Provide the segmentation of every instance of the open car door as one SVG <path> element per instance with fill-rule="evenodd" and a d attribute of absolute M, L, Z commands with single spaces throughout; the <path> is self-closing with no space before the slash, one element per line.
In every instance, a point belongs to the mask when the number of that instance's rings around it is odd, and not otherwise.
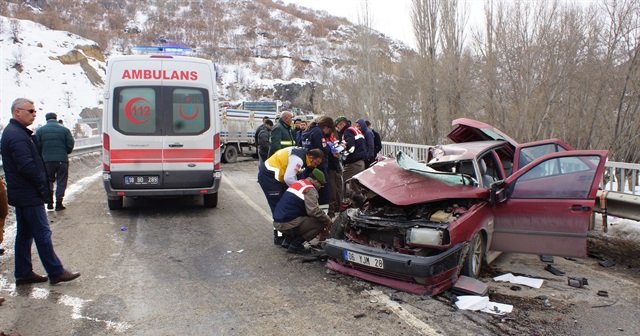
<path fill-rule="evenodd" d="M 585 257 L 587 252 L 586 242 L 588 226 L 594 205 L 597 189 L 601 179 L 608 151 L 598 150 L 571 150 L 548 154 L 540 157 L 510 176 L 500 188 L 494 208 L 494 228 L 490 249 L 495 251 L 529 253 L 573 257 Z"/>
<path fill-rule="evenodd" d="M 547 154 L 571 150 L 575 150 L 572 146 L 561 140 L 553 137 L 552 139 L 548 139 L 520 144 L 516 145 L 515 149 L 513 167 L 513 171 L 516 171 L 540 157 Z"/>

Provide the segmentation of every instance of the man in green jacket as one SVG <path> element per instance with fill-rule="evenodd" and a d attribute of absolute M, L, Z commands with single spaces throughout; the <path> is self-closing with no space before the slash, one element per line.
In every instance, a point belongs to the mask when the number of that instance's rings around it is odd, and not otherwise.
<path fill-rule="evenodd" d="M 52 195 L 51 199 L 53 199 L 53 185 L 56 181 L 55 196 L 56 201 L 55 208 L 56 212 L 66 208 L 63 204 L 63 200 L 67 184 L 68 176 L 68 156 L 72 151 L 74 147 L 74 140 L 69 130 L 58 122 L 56 113 L 48 113 L 44 116 L 47 122 L 45 126 L 39 128 L 36 132 L 40 147 L 40 151 L 44 161 L 47 174 Z M 53 204 L 48 202 L 47 209 L 54 209 Z"/>
<path fill-rule="evenodd" d="M 269 157 L 279 150 L 286 147 L 295 146 L 295 138 L 291 129 L 291 124 L 293 117 L 293 113 L 289 111 L 284 111 L 280 116 L 278 123 L 272 128 L 271 133 L 270 144 Z"/>

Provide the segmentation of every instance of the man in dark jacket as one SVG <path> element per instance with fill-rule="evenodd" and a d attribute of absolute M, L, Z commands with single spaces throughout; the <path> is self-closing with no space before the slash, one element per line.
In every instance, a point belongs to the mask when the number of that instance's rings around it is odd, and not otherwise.
<path fill-rule="evenodd" d="M 271 119 L 267 116 L 262 117 L 262 123 L 257 127 L 254 133 L 254 143 L 256 147 L 256 154 L 258 157 L 260 163 L 259 150 L 259 141 L 258 136 L 263 129 L 265 129 L 266 121 Z M 271 125 L 273 125 L 273 123 L 271 120 Z"/>
<path fill-rule="evenodd" d="M 68 167 L 69 169 L 68 155 L 73 151 L 74 145 L 74 140 L 69 130 L 57 121 L 57 115 L 54 113 L 47 113 L 45 117 L 47 121 L 46 125 L 38 129 L 36 133 L 42 157 L 44 161 L 47 174 L 49 181 L 50 192 L 53 193 L 53 187 L 56 182 L 55 195 L 56 202 L 55 207 L 56 212 L 67 208 L 63 205 L 63 201 L 68 179 Z M 46 208 L 51 209 L 54 208 L 52 203 L 48 203 Z"/>
<path fill-rule="evenodd" d="M 382 143 L 380 134 L 374 129 L 371 126 L 370 120 L 366 120 L 365 122 L 367 126 L 372 132 L 374 136 L 374 159 L 376 158 L 379 153 L 382 149 Z"/>
<path fill-rule="evenodd" d="M 0 146 L 8 193 L 8 203 L 15 207 L 15 212 L 17 227 L 15 242 L 15 271 L 16 285 L 21 285 L 48 281 L 47 277 L 41 276 L 33 272 L 31 260 L 31 247 L 34 240 L 41 261 L 49 276 L 48 280 L 52 284 L 76 279 L 80 274 L 66 271 L 54 251 L 49 224 L 44 207 L 44 203 L 52 203 L 50 190 L 43 161 L 39 153 L 36 137 L 32 136 L 32 131 L 27 128 L 35 120 L 36 112 L 32 101 L 24 98 L 18 98 L 11 105 L 12 118 L 2 134 Z"/>
<path fill-rule="evenodd" d="M 269 155 L 271 130 L 273 126 L 273 122 L 267 118 L 264 123 L 262 128 L 259 132 L 256 137 L 257 141 L 256 141 L 258 148 L 259 161 L 259 165 L 267 159 L 268 159 Z"/>
<path fill-rule="evenodd" d="M 358 119 L 356 122 L 358 125 L 365 138 L 367 156 L 365 160 L 365 168 L 370 166 L 369 165 L 373 162 L 375 158 L 374 145 L 374 135 L 372 131 L 368 128 L 364 119 Z"/>
<path fill-rule="evenodd" d="M 329 176 L 329 172 L 328 168 L 329 162 L 329 158 L 332 157 L 331 149 L 327 143 L 327 138 L 333 131 L 334 127 L 334 123 L 333 119 L 327 116 L 321 116 L 310 124 L 310 125 L 301 135 L 301 141 L 302 147 L 309 149 L 319 149 L 323 151 L 326 159 L 317 168 L 321 170 L 325 177 Z M 319 192 L 319 205 L 325 205 L 329 204 L 330 198 L 330 192 L 329 188 L 322 188 Z"/>
<path fill-rule="evenodd" d="M 289 111 L 283 111 L 277 123 L 273 128 L 271 134 L 271 141 L 269 155 L 270 156 L 280 149 L 287 147 L 294 146 L 295 142 L 295 137 L 292 131 L 291 124 L 293 117 L 293 113 Z"/>

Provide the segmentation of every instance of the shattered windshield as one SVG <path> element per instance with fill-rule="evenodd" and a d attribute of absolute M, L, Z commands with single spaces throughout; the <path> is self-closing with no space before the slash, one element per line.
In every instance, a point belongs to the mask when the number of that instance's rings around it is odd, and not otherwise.
<path fill-rule="evenodd" d="M 439 163 L 438 170 L 417 161 L 400 151 L 396 154 L 396 159 L 399 166 L 404 169 L 431 178 L 435 179 L 450 185 L 477 185 L 477 182 L 475 178 L 475 172 L 471 161 L 460 161 L 444 163 Z"/>

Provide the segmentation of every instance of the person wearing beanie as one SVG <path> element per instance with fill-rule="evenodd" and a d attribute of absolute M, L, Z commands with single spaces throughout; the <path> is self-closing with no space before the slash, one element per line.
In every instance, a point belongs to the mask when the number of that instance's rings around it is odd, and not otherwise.
<path fill-rule="evenodd" d="M 311 240 L 324 230 L 332 225 L 331 219 L 320 207 L 318 201 L 318 192 L 326 183 L 326 179 L 324 173 L 320 170 L 316 168 L 310 172 L 308 177 L 297 181 L 290 186 L 285 192 L 276 207 L 273 216 L 274 220 L 273 225 L 275 229 L 282 232 L 285 238 L 284 242 L 281 246 L 286 247 L 290 253 L 305 254 L 310 252 L 304 248 L 303 242 Z"/>
<path fill-rule="evenodd" d="M 69 165 L 68 156 L 73 150 L 75 143 L 70 131 L 64 126 L 58 122 L 56 113 L 51 112 L 44 115 L 47 123 L 36 131 L 40 151 L 45 164 L 45 168 L 47 173 L 51 195 L 53 200 L 54 182 L 56 186 L 55 189 L 55 210 L 60 211 L 66 209 L 63 203 L 63 200 L 67 186 Z M 47 203 L 47 209 L 54 209 L 53 203 Z"/>

